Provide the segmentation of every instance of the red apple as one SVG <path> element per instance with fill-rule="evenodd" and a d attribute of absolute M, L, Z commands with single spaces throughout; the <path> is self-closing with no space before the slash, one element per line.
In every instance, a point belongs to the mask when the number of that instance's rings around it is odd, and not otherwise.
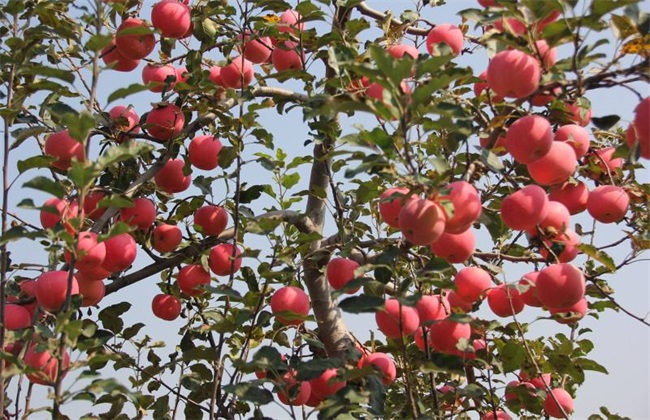
<path fill-rule="evenodd" d="M 536 284 L 536 280 L 539 274 L 537 270 L 524 275 L 519 282 L 520 297 L 525 304 L 532 307 L 541 307 L 543 306 L 537 297 Z"/>
<path fill-rule="evenodd" d="M 545 246 L 540 247 L 540 253 L 544 259 L 548 259 L 550 254 L 546 248 L 547 247 L 552 249 L 554 243 L 562 244 L 563 248 L 561 252 L 557 253 L 553 258 L 557 257 L 557 262 L 567 263 L 573 261 L 577 256 L 579 252 L 580 238 L 572 229 L 566 229 L 565 231 L 557 234 L 548 239 L 544 239 Z"/>
<path fill-rule="evenodd" d="M 174 1 L 160 1 L 153 6 L 151 14 L 152 25 L 161 32 L 161 36 L 168 38 L 183 38 L 186 33 L 191 29 L 191 21 L 190 8 L 182 2 Z"/>
<path fill-rule="evenodd" d="M 542 157 L 527 165 L 528 172 L 533 180 L 540 185 L 555 185 L 563 183 L 569 179 L 575 172 L 577 164 L 574 150 L 569 144 L 560 142 L 553 142 L 548 153 Z"/>
<path fill-rule="evenodd" d="M 510 228 L 516 230 L 530 230 L 548 215 L 548 198 L 544 190 L 540 187 L 536 185 L 528 185 L 504 198 L 501 204 L 501 217 L 504 223 Z"/>
<path fill-rule="evenodd" d="M 123 233 L 114 236 L 104 241 L 106 249 L 106 256 L 102 264 L 102 268 L 107 271 L 112 273 L 122 271 L 128 268 L 135 260 L 137 252 L 137 246 L 135 241 L 131 235 L 127 233 Z"/>
<path fill-rule="evenodd" d="M 46 139 L 44 145 L 43 150 L 46 155 L 58 158 L 50 164 L 54 167 L 61 170 L 68 170 L 71 166 L 72 159 L 82 162 L 85 160 L 85 152 L 83 143 L 80 142 L 72 137 L 67 129 L 49 135 Z"/>
<path fill-rule="evenodd" d="M 453 208 L 453 213 L 451 217 L 448 217 L 447 213 L 443 212 L 446 218 L 445 225 L 445 232 L 453 234 L 459 234 L 467 231 L 480 216 L 482 211 L 482 204 L 478 192 L 475 187 L 465 181 L 456 181 L 451 183 L 445 187 L 449 190 L 449 194 L 442 194 L 437 197 L 438 203 L 443 207 L 446 201 L 451 201 Z"/>
<path fill-rule="evenodd" d="M 175 297 L 171 295 L 165 294 L 158 294 L 153 298 L 152 303 L 152 311 L 155 316 L 161 319 L 169 321 L 175 320 L 180 315 L 181 311 L 181 302 Z"/>
<path fill-rule="evenodd" d="M 562 308 L 569 307 L 575 304 L 584 297 L 586 287 L 584 275 L 579 269 L 569 263 L 552 264 L 540 271 L 536 281 L 537 296 L 539 300 L 545 307 L 552 308 Z"/>
<path fill-rule="evenodd" d="M 636 129 L 635 130 L 634 124 L 630 124 L 627 129 L 625 133 L 625 138 L 629 148 L 633 150 L 638 142 L 639 154 L 641 158 L 650 159 L 650 137 L 644 139 L 639 136 Z"/>
<path fill-rule="evenodd" d="M 68 232 L 74 233 L 74 227 L 68 222 L 72 219 L 78 217 L 78 204 L 76 201 L 72 202 L 55 197 L 49 199 L 44 203 L 40 213 L 40 220 L 41 224 L 44 229 L 53 229 L 58 223 L 62 223 Z"/>
<path fill-rule="evenodd" d="M 153 202 L 147 198 L 141 197 L 133 199 L 133 207 L 126 207 L 121 209 L 119 219 L 133 227 L 146 232 L 154 223 L 156 216 L 156 208 Z"/>
<path fill-rule="evenodd" d="M 288 319 L 283 317 L 281 313 L 285 313 L 292 315 L 297 315 L 304 318 L 309 313 L 310 303 L 309 298 L 303 290 L 294 286 L 286 286 L 275 291 L 270 301 L 270 305 L 273 313 L 275 315 L 278 322 L 285 325 L 299 325 L 303 323 L 303 319 Z"/>
<path fill-rule="evenodd" d="M 446 296 L 451 313 L 468 313 L 472 311 L 474 302 L 465 300 L 464 298 L 455 291 L 451 290 L 447 294 Z"/>
<path fill-rule="evenodd" d="M 194 222 L 195 228 L 200 227 L 203 234 L 207 236 L 219 236 L 225 229 L 228 222 L 228 213 L 222 207 L 213 205 L 206 205 L 196 210 L 194 217 Z"/>
<path fill-rule="evenodd" d="M 450 47 L 454 55 L 458 55 L 461 53 L 463 45 L 463 33 L 457 26 L 445 23 L 443 24 L 439 24 L 430 30 L 426 39 L 426 47 L 429 53 L 430 54 L 435 56 L 440 55 L 437 44 L 444 43 Z"/>
<path fill-rule="evenodd" d="M 502 284 L 486 292 L 488 304 L 494 314 L 500 317 L 508 317 L 520 313 L 524 308 L 525 304 L 516 287 Z"/>
<path fill-rule="evenodd" d="M 220 141 L 211 135 L 203 135 L 194 138 L 190 143 L 188 150 L 188 158 L 192 165 L 199 169 L 206 170 L 212 170 L 218 167 L 219 152 L 222 150 L 222 145 Z"/>
<path fill-rule="evenodd" d="M 184 113 L 174 104 L 153 108 L 147 115 L 146 120 L 146 128 L 149 134 L 159 140 L 164 141 L 168 140 L 178 135 L 182 132 L 185 121 Z"/>
<path fill-rule="evenodd" d="M 650 97 L 646 97 L 637 105 L 634 111 L 635 115 L 633 122 L 634 129 L 641 145 L 642 156 L 649 158 L 648 155 L 650 151 Z"/>
<path fill-rule="evenodd" d="M 211 249 L 209 256 L 209 261 L 208 261 L 210 269 L 215 275 L 222 276 L 229 276 L 237 271 L 241 268 L 242 258 L 240 257 L 241 251 L 232 244 L 228 243 L 223 243 L 217 245 Z M 233 251 L 235 252 L 234 261 L 233 260 Z"/>
<path fill-rule="evenodd" d="M 159 65 L 148 64 L 143 67 L 142 76 L 143 84 L 146 85 L 151 92 L 156 92 L 169 91 L 173 89 L 177 81 L 176 78 L 176 70 L 171 64 Z"/>
<path fill-rule="evenodd" d="M 396 59 L 400 59 L 407 55 L 413 58 L 413 59 L 417 59 L 419 55 L 419 51 L 416 47 L 412 45 L 402 44 L 395 44 L 387 47 L 386 51 L 393 57 Z"/>
<path fill-rule="evenodd" d="M 576 124 L 568 124 L 559 128 L 555 134 L 554 140 L 567 143 L 573 147 L 576 154 L 576 159 L 581 159 L 587 152 L 590 146 L 590 141 L 588 133 L 584 127 Z"/>
<path fill-rule="evenodd" d="M 129 138 L 122 133 L 139 133 L 140 131 L 139 122 L 140 118 L 133 108 L 129 106 L 118 105 L 109 110 L 109 113 L 111 128 L 121 133 L 116 136 L 116 141 L 121 142 Z"/>
<path fill-rule="evenodd" d="M 113 273 L 104 269 L 102 264 L 102 266 L 95 267 L 90 269 L 80 270 L 75 273 L 75 277 L 77 278 L 78 282 L 85 281 L 96 281 L 103 280 L 109 277 Z M 106 244 L 106 242 L 103 243 Z"/>
<path fill-rule="evenodd" d="M 483 81 L 474 83 L 473 91 L 476 97 L 480 97 L 483 92 L 489 93 L 489 98 L 491 102 L 495 103 L 503 101 L 503 96 L 497 95 L 492 91 L 489 88 L 487 81 L 487 70 L 482 72 L 482 73 L 477 77 Z"/>
<path fill-rule="evenodd" d="M 417 303 L 416 308 L 421 326 L 427 325 L 433 321 L 444 319 L 447 315 L 448 308 L 444 307 L 449 304 L 439 295 L 423 295 Z"/>
<path fill-rule="evenodd" d="M 179 227 L 175 225 L 166 224 L 162 224 L 155 227 L 152 233 L 152 245 L 153 249 L 161 253 L 166 253 L 175 251 L 182 241 L 182 233 Z"/>
<path fill-rule="evenodd" d="M 216 85 L 220 87 L 226 88 L 227 87 L 224 83 L 222 78 L 221 77 L 221 71 L 222 67 L 216 66 L 212 66 L 209 70 L 209 80 Z"/>
<path fill-rule="evenodd" d="M 386 299 L 384 308 L 379 310 L 375 314 L 375 319 L 379 329 L 383 332 L 386 337 L 393 339 L 398 339 L 403 336 L 412 336 L 418 328 L 420 324 L 418 312 L 415 308 L 402 305 L 397 299 Z"/>
<path fill-rule="evenodd" d="M 65 302 L 68 290 L 68 281 L 70 274 L 66 271 L 50 271 L 42 274 L 37 280 L 36 295 L 36 299 L 41 307 L 50 312 L 55 312 L 61 309 Z M 71 281 L 70 295 L 74 295 L 79 294 L 79 287 L 76 279 L 73 275 Z"/>
<path fill-rule="evenodd" d="M 553 144 L 553 133 L 549 121 L 544 117 L 537 115 L 529 115 L 520 118 L 511 125 L 506 133 L 505 144 L 507 150 L 517 162 L 527 164 L 531 163 L 543 157 L 550 151 Z"/>
<path fill-rule="evenodd" d="M 577 183 L 565 182 L 564 184 L 552 186 L 549 191 L 548 197 L 550 201 L 556 201 L 562 203 L 568 210 L 571 215 L 578 214 L 586 210 L 589 193 L 588 187 L 582 181 L 577 181 Z"/>
<path fill-rule="evenodd" d="M 337 370 L 334 368 L 328 368 L 320 376 L 310 380 L 312 394 L 321 401 L 337 392 L 346 386 L 346 382 L 342 380 L 337 380 Z"/>
<path fill-rule="evenodd" d="M 7 330 L 17 330 L 27 328 L 32 325 L 32 315 L 28 309 L 21 305 L 6 303 L 4 309 L 4 325 Z"/>
<path fill-rule="evenodd" d="M 622 188 L 612 185 L 601 185 L 590 192 L 587 202 L 587 211 L 593 218 L 602 223 L 617 223 L 623 219 L 629 207 L 629 196 Z"/>
<path fill-rule="evenodd" d="M 158 171 L 154 177 L 154 180 L 157 186 L 163 191 L 170 194 L 182 192 L 188 189 L 191 183 L 191 173 L 187 175 L 184 174 L 185 163 L 184 159 L 169 159 L 162 168 Z"/>
<path fill-rule="evenodd" d="M 294 34 L 299 38 L 299 34 L 296 34 L 296 30 L 302 33 L 305 29 L 305 24 L 302 20 L 302 16 L 297 11 L 289 9 L 283 12 L 280 16 L 277 28 L 279 32 Z"/>
<path fill-rule="evenodd" d="M 468 259 L 471 256 L 475 249 L 475 236 L 473 230 L 470 228 L 464 232 L 457 234 L 453 234 L 446 232 L 441 235 L 436 241 L 431 244 L 432 252 L 437 256 L 450 263 L 462 263 Z"/>
<path fill-rule="evenodd" d="M 102 265 L 106 255 L 105 242 L 98 242 L 98 236 L 95 232 L 86 231 L 80 233 L 76 247 L 76 257 L 75 268 L 76 268 L 82 271 L 91 270 Z M 68 250 L 64 250 L 64 256 L 65 260 L 69 265 L 72 260 L 72 255 Z"/>
<path fill-rule="evenodd" d="M 154 50 L 156 41 L 153 33 L 133 33 L 134 31 L 141 32 L 148 32 L 149 27 L 147 23 L 137 18 L 126 18 L 117 29 L 115 37 L 115 43 L 120 54 L 129 59 L 134 60 L 139 60 L 145 58 Z"/>
<path fill-rule="evenodd" d="M 328 262 L 326 273 L 329 284 L 335 290 L 339 290 L 346 286 L 351 281 L 355 278 L 355 270 L 359 268 L 359 264 L 355 261 L 347 258 L 333 258 Z M 356 293 L 359 289 L 359 287 L 347 291 L 348 294 Z"/>
<path fill-rule="evenodd" d="M 473 303 L 477 301 L 485 291 L 493 286 L 492 278 L 488 272 L 478 267 L 465 267 L 458 272 L 454 278 L 454 282 L 457 292 L 461 298 L 468 302 Z"/>
<path fill-rule="evenodd" d="M 139 59 L 135 60 L 128 58 L 121 54 L 116 45 L 114 38 L 109 45 L 102 49 L 100 55 L 105 64 L 111 69 L 122 72 L 129 72 L 135 69 L 139 65 L 140 61 Z"/>
<path fill-rule="evenodd" d="M 548 207 L 548 214 L 539 222 L 538 227 L 542 232 L 547 234 L 550 236 L 564 232 L 570 227 L 570 214 L 567 208 L 561 203 L 554 201 L 549 201 L 547 205 Z M 532 229 L 528 231 L 529 236 L 537 236 L 538 232 L 537 229 Z"/>
<path fill-rule="evenodd" d="M 502 32 L 509 32 L 516 36 L 522 36 L 526 33 L 527 25 L 523 22 L 516 18 L 505 18 L 505 17 L 500 20 L 494 22 L 493 26 L 497 31 Z"/>
<path fill-rule="evenodd" d="M 549 416 L 555 418 L 565 418 L 573 412 L 574 406 L 574 401 L 570 394 L 565 390 L 561 388 L 555 388 L 547 395 L 544 401 L 543 406 L 544 409 Z"/>
<path fill-rule="evenodd" d="M 568 123 L 572 123 L 577 124 L 584 127 L 590 123 L 592 116 L 592 111 L 590 108 L 586 108 L 574 103 L 565 103 L 567 114 L 563 115 L 563 120 Z"/>
<path fill-rule="evenodd" d="M 417 196 L 406 197 L 409 191 L 407 188 L 392 187 L 384 191 L 381 195 L 379 205 L 378 205 L 380 214 L 385 223 L 394 228 L 399 228 L 399 214 L 405 202 L 410 199 Z"/>
<path fill-rule="evenodd" d="M 276 385 L 278 388 L 278 397 L 281 402 L 286 405 L 299 406 L 306 404 L 309 399 L 312 392 L 311 389 L 311 385 L 309 381 L 302 381 L 298 382 L 295 378 L 295 373 L 291 371 L 286 373 Z"/>
<path fill-rule="evenodd" d="M 586 156 L 589 161 L 598 166 L 598 172 L 594 178 L 597 179 L 603 174 L 613 174 L 623 166 L 623 160 L 620 158 L 614 158 L 613 156 L 616 150 L 614 147 L 607 147 L 594 151 Z"/>
<path fill-rule="evenodd" d="M 79 294 L 82 295 L 82 300 L 81 307 L 89 307 L 97 305 L 104 298 L 105 294 L 105 286 L 103 282 L 99 281 L 83 279 L 83 274 L 79 277 L 76 273 L 75 276 L 78 280 Z"/>
<path fill-rule="evenodd" d="M 271 56 L 273 49 L 273 45 L 270 37 L 260 36 L 256 34 L 252 36 L 248 31 L 242 35 L 238 38 L 242 41 L 242 45 L 237 47 L 241 54 L 249 61 L 256 64 L 261 64 L 267 62 Z"/>
<path fill-rule="evenodd" d="M 405 203 L 399 213 L 399 226 L 404 237 L 410 242 L 416 245 L 429 245 L 438 239 L 444 231 L 445 225 L 445 220 L 444 211 L 434 202 L 428 199 L 414 198 Z"/>
<path fill-rule="evenodd" d="M 397 375 L 395 364 L 391 357 L 387 353 L 376 352 L 368 355 L 364 358 L 361 367 L 373 366 L 380 371 L 382 383 L 387 386 L 393 383 Z"/>
<path fill-rule="evenodd" d="M 231 60 L 231 62 L 220 69 L 220 77 L 224 85 L 229 88 L 236 88 L 236 89 L 248 86 L 252 82 L 254 74 L 253 66 L 251 62 L 241 56 L 237 56 Z"/>
<path fill-rule="evenodd" d="M 38 371 L 27 375 L 30 382 L 43 385 L 52 385 L 56 382 L 58 374 L 58 358 L 52 354 L 47 350 L 40 352 L 38 351 L 39 343 L 33 343 L 27 350 L 23 359 L 26 365 L 37 370 Z M 66 351 L 63 356 L 63 365 L 62 373 L 65 374 L 69 366 L 70 361 L 68 352 Z"/>
<path fill-rule="evenodd" d="M 211 278 L 209 273 L 199 264 L 195 264 L 193 265 L 186 265 L 180 269 L 177 278 L 177 283 L 181 291 L 190 296 L 199 296 L 205 292 L 201 286 L 210 284 Z"/>
<path fill-rule="evenodd" d="M 531 95 L 538 89 L 541 72 L 539 63 L 536 59 L 525 53 L 517 50 L 506 50 L 498 53 L 493 57 L 488 66 L 487 73 L 487 80 L 489 88 L 497 94 L 507 98 L 524 98 Z"/>
<path fill-rule="evenodd" d="M 271 54 L 271 60 L 273 65 L 278 72 L 289 70 L 302 70 L 304 67 L 304 60 L 305 62 L 304 52 L 299 43 L 291 41 L 284 41 L 275 46 Z"/>
<path fill-rule="evenodd" d="M 471 335 L 471 328 L 470 324 L 456 322 L 449 319 L 445 319 L 431 324 L 429 338 L 430 343 L 433 349 L 440 352 L 447 353 L 457 350 L 456 346 L 461 339 L 469 339 Z"/>
<path fill-rule="evenodd" d="M 550 313 L 556 321 L 562 324 L 572 324 L 577 322 L 583 318 L 586 314 L 588 310 L 588 304 L 587 300 L 583 298 L 573 305 L 569 307 L 563 308 L 549 308 Z"/>
<path fill-rule="evenodd" d="M 556 62 L 556 55 L 557 51 L 556 48 L 549 48 L 548 43 L 544 40 L 536 40 L 535 43 L 535 55 L 540 61 L 544 68 L 548 70 L 554 66 Z"/>

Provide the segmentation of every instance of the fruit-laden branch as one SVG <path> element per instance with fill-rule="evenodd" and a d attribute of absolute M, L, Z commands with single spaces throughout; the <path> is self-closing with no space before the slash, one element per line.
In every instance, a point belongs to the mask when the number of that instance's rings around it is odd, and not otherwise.
<path fill-rule="evenodd" d="M 106 286 L 106 295 L 110 294 L 144 279 L 157 274 L 164 270 L 180 264 L 187 258 L 196 258 L 208 249 L 218 244 L 232 239 L 235 231 L 233 227 L 227 229 L 218 236 L 208 237 L 201 241 L 193 243 L 179 251 L 172 256 L 153 263 L 133 273 L 118 278 Z M 264 213 L 254 219 L 280 219 L 285 222 L 294 225 L 303 233 L 312 233 L 316 231 L 316 227 L 308 217 L 298 212 L 286 210 Z"/>

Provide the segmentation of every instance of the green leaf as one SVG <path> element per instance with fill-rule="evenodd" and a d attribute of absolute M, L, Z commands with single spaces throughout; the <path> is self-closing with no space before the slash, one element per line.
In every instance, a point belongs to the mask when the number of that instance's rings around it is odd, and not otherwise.
<path fill-rule="evenodd" d="M 374 296 L 361 295 L 359 296 L 354 296 L 344 299 L 339 303 L 339 307 L 344 311 L 350 313 L 354 313 L 375 312 L 380 309 L 384 306 L 385 300 L 381 298 Z"/>
<path fill-rule="evenodd" d="M 101 170 L 95 162 L 89 161 L 80 162 L 76 161 L 72 161 L 71 167 L 68 171 L 68 178 L 80 189 L 84 189 L 94 183 L 96 178 L 101 174 Z"/>
<path fill-rule="evenodd" d="M 499 353 L 503 366 L 504 373 L 512 372 L 521 368 L 522 365 L 526 358 L 526 353 L 521 344 L 511 341 L 510 341 L 501 349 Z"/>
<path fill-rule="evenodd" d="M 594 246 L 589 244 L 580 244 L 578 247 L 583 253 L 592 258 L 596 260 L 602 264 L 607 268 L 612 271 L 616 271 L 616 265 L 612 257 L 603 251 L 599 250 Z"/>
<path fill-rule="evenodd" d="M 132 305 L 127 302 L 120 302 L 122 303 L 115 304 L 108 307 L 99 312 L 98 317 L 102 323 L 103 327 L 112 332 L 116 334 L 120 333 L 123 328 L 124 324 L 120 316 L 126 313 L 130 309 Z"/>
<path fill-rule="evenodd" d="M 574 361 L 576 364 L 584 370 L 600 372 L 600 373 L 609 374 L 608 370 L 603 366 L 593 360 L 584 358 L 579 359 Z"/>
<path fill-rule="evenodd" d="M 10 228 L 6 231 L 4 235 L 0 236 L 0 245 L 1 245 L 21 239 L 25 238 L 32 239 L 41 238 L 45 237 L 43 231 L 32 231 L 28 230 L 23 226 L 15 226 Z"/>
<path fill-rule="evenodd" d="M 59 69 L 51 67 L 41 65 L 37 65 L 27 68 L 24 72 L 25 74 L 42 76 L 48 78 L 56 78 L 64 81 L 72 84 L 75 80 L 75 74 L 68 70 Z"/>
<path fill-rule="evenodd" d="M 51 179 L 43 176 L 39 176 L 23 184 L 23 187 L 30 188 L 49 193 L 59 198 L 64 198 L 66 191 L 62 184 Z"/>
<path fill-rule="evenodd" d="M 132 84 L 126 87 L 117 89 L 108 96 L 107 103 L 110 103 L 118 99 L 121 99 L 140 92 L 146 91 L 148 88 L 141 84 Z"/>
<path fill-rule="evenodd" d="M 618 8 L 624 7 L 638 2 L 638 0 L 592 0 L 590 7 L 591 13 L 598 16 L 602 16 Z"/>
<path fill-rule="evenodd" d="M 119 162 L 125 161 L 149 152 L 153 151 L 154 149 L 153 145 L 143 142 L 129 141 L 109 148 L 96 160 L 102 169 Z"/>
<path fill-rule="evenodd" d="M 37 126 L 35 127 L 30 127 L 17 129 L 12 132 L 12 136 L 14 137 L 15 141 L 11 144 L 10 150 L 13 150 L 20 146 L 25 140 L 31 137 L 36 137 L 41 134 L 47 131 L 47 127 Z"/>
<path fill-rule="evenodd" d="M 251 402 L 257 405 L 263 405 L 268 404 L 273 401 L 273 396 L 271 392 L 263 388 L 260 384 L 250 383 L 238 383 L 240 384 L 227 385 L 223 387 L 223 390 L 228 393 L 235 395 L 241 400 Z"/>
<path fill-rule="evenodd" d="M 39 168 L 48 168 L 52 162 L 56 160 L 56 158 L 50 156 L 40 155 L 36 155 L 24 160 L 18 161 L 17 166 L 20 175 L 30 169 Z"/>

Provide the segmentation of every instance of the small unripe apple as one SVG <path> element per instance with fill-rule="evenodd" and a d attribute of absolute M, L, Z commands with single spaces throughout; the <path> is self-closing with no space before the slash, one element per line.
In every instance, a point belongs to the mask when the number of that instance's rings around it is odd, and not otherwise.
<path fill-rule="evenodd" d="M 297 315 L 304 318 L 309 313 L 310 303 L 309 298 L 303 290 L 294 286 L 286 286 L 275 291 L 270 301 L 270 305 L 273 313 L 275 315 L 278 322 L 285 325 L 299 325 L 305 322 L 301 319 L 294 318 L 292 319 L 287 319 L 280 314 L 283 313 Z"/>
<path fill-rule="evenodd" d="M 161 319 L 169 321 L 175 320 L 180 314 L 182 309 L 180 300 L 175 297 L 171 295 L 165 294 L 158 294 L 153 298 L 152 303 L 152 311 L 155 316 Z"/>
<path fill-rule="evenodd" d="M 463 44 L 463 33 L 459 28 L 451 24 L 443 23 L 445 24 L 439 24 L 432 28 L 427 35 L 426 42 L 426 47 L 429 53 L 430 54 L 436 56 L 440 54 L 437 44 L 443 43 L 448 45 L 452 51 L 454 55 L 459 55 L 462 50 Z"/>

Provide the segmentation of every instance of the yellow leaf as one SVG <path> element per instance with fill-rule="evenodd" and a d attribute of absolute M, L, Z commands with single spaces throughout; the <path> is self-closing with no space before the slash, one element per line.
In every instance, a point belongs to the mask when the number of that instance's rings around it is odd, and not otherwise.
<path fill-rule="evenodd" d="M 624 44 L 621 50 L 623 55 L 630 54 L 635 54 L 647 58 L 650 56 L 650 35 L 647 35 L 643 37 L 638 37 L 633 39 L 629 41 Z"/>

